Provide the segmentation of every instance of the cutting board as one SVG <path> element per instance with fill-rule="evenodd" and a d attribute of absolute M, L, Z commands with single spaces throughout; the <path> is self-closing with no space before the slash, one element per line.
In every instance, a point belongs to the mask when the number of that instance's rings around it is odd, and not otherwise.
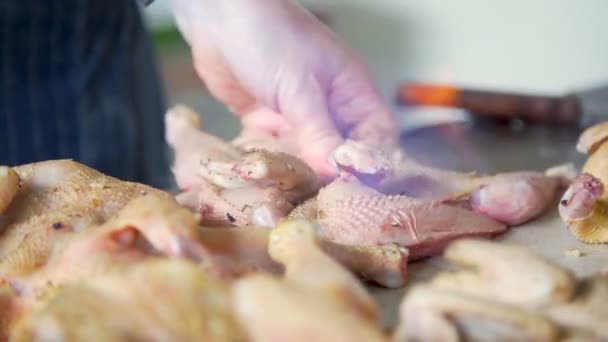
<path fill-rule="evenodd" d="M 581 130 L 569 127 L 526 126 L 492 122 L 469 122 L 433 126 L 403 133 L 400 146 L 411 156 L 426 164 L 438 167 L 462 171 L 476 170 L 483 173 L 491 173 L 521 170 L 532 170 L 541 171 L 556 164 L 570 163 L 579 168 L 586 158 L 574 149 Z M 528 247 L 545 257 L 572 270 L 576 275 L 582 277 L 603 270 L 608 270 L 608 245 L 590 245 L 577 241 L 570 233 L 564 223 L 560 220 L 557 209 L 559 197 L 555 201 L 541 217 L 520 226 L 512 228 L 494 239 L 497 241 L 518 244 Z M 387 289 L 369 286 L 369 290 L 377 300 L 381 310 L 382 320 L 387 328 L 393 327 L 398 321 L 398 309 L 404 294 L 413 284 L 429 280 L 433 275 L 451 266 L 439 256 L 408 264 L 408 284 L 402 289 Z M 579 249 L 583 256 L 577 257 L 565 251 Z"/>

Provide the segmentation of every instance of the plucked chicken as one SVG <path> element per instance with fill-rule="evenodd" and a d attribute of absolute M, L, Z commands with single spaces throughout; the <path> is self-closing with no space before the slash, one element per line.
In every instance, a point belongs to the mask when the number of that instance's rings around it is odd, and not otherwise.
<path fill-rule="evenodd" d="M 377 308 L 365 290 L 353 276 L 319 248 L 314 225 L 304 220 L 289 220 L 281 223 L 272 231 L 268 248 L 270 256 L 276 261 L 284 265 L 286 271 L 283 279 L 278 279 L 269 275 L 261 274 L 243 278 L 234 285 L 233 297 L 237 318 L 253 341 L 384 341 L 388 341 L 379 328 Z"/>
<path fill-rule="evenodd" d="M 608 181 L 608 123 L 602 123 L 591 127 L 584 131 L 580 137 L 577 146 L 577 150 L 589 156 L 583 166 L 580 174 L 576 181 L 572 184 L 563 196 L 559 206 L 560 215 L 574 236 L 581 241 L 594 244 L 601 243 L 608 243 L 608 217 L 606 213 L 608 209 L 607 197 L 608 191 L 605 187 Z"/>
<path fill-rule="evenodd" d="M 41 287 L 66 283 L 128 263 L 156 255 L 189 258 L 208 265 L 210 261 L 203 247 L 198 241 L 198 224 L 193 214 L 180 206 L 169 194 L 140 184 L 125 182 L 103 175 L 83 165 L 68 160 L 59 160 L 21 166 L 14 169 L 20 180 L 18 189 L 3 217 L 3 226 L 0 235 L 0 280 L 24 295 L 30 294 Z"/>
<path fill-rule="evenodd" d="M 473 173 L 460 173 L 436 169 L 420 164 L 404 154 L 401 150 L 384 151 L 353 141 L 347 141 L 334 152 L 333 158 L 339 168 L 357 176 L 365 184 L 385 194 L 404 194 L 415 198 L 446 202 L 459 202 L 474 211 L 509 225 L 517 225 L 530 220 L 542 214 L 554 199 L 558 190 L 571 182 L 575 175 L 573 168 L 567 165 L 549 169 L 545 174 L 536 172 L 518 172 L 499 174 L 492 176 L 479 176 Z"/>
<path fill-rule="evenodd" d="M 178 106 L 168 111 L 166 118 L 166 141 L 174 149 L 175 157 L 173 171 L 176 181 L 182 192 L 178 197 L 179 202 L 200 213 L 204 225 L 234 226 L 253 225 L 272 227 L 296 205 L 315 194 L 320 186 L 320 182 L 315 172 L 304 162 L 292 155 L 276 150 L 253 148 L 251 144 L 233 145 L 200 130 L 200 121 L 198 115 L 188 107 Z"/>
<path fill-rule="evenodd" d="M 594 341 L 606 339 L 608 335 L 605 322 L 608 318 L 608 276 L 600 274 L 579 281 L 568 271 L 523 247 L 488 241 L 466 239 L 453 242 L 446 250 L 446 258 L 466 268 L 452 272 L 440 273 L 427 283 L 419 284 L 408 291 L 401 305 L 401 323 L 395 334 L 396 341 Z"/>
<path fill-rule="evenodd" d="M 412 260 L 435 254 L 453 239 L 469 236 L 492 236 L 504 231 L 506 225 L 459 207 L 447 205 L 434 201 L 416 199 L 402 195 L 386 195 L 362 184 L 354 175 L 344 174 L 327 186 L 321 189 L 316 200 L 316 211 L 311 211 L 321 228 L 322 238 L 341 244 L 370 246 L 394 243 L 409 249 L 409 255 Z"/>
<path fill-rule="evenodd" d="M 249 226 L 220 229 L 212 228 L 202 228 L 200 241 L 207 251 L 213 255 L 213 261 L 220 265 L 223 273 L 230 274 L 235 278 L 259 271 L 264 271 L 280 275 L 284 270 L 281 264 L 274 261 L 268 253 L 268 243 L 271 231 L 264 227 Z M 390 288 L 400 287 L 405 284 L 407 277 L 407 265 L 409 252 L 406 248 L 393 244 L 374 246 L 355 246 L 339 244 L 317 237 L 320 248 L 343 266 L 363 279 Z M 319 234 L 320 230 L 314 232 Z"/>
<path fill-rule="evenodd" d="M 162 260 L 151 260 L 129 266 L 121 272 L 91 277 L 80 283 L 68 286 L 50 300 L 46 305 L 31 311 L 17 324 L 12 334 L 12 341 L 208 341 L 246 341 L 245 335 L 233 316 L 229 290 L 226 285 L 204 275 L 196 265 L 186 261 L 166 259 Z"/>

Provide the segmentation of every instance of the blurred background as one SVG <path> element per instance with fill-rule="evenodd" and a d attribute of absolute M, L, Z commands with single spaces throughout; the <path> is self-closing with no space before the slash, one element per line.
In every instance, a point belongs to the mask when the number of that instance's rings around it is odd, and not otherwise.
<path fill-rule="evenodd" d="M 396 105 L 395 98 L 399 84 L 406 81 L 440 82 L 484 89 L 515 91 L 560 95 L 575 90 L 595 85 L 608 80 L 608 20 L 604 20 L 608 12 L 608 2 L 603 0 L 571 1 L 567 0 L 505 1 L 465 0 L 453 1 L 431 0 L 384 0 L 380 1 L 358 0 L 302 1 L 303 5 L 327 19 L 331 27 L 353 47 L 367 62 L 378 87 L 404 126 L 412 122 L 415 110 Z M 196 107 L 202 113 L 204 126 L 226 139 L 238 133 L 238 122 L 210 98 L 194 74 L 188 52 L 175 28 L 168 1 L 157 1 L 144 11 L 149 29 L 154 35 L 170 102 L 183 102 Z M 424 110 L 424 117 L 454 114 L 454 110 Z"/>

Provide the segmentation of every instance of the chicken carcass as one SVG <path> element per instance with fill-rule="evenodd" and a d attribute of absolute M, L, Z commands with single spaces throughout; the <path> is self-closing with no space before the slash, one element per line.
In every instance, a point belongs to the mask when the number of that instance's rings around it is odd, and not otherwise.
<path fill-rule="evenodd" d="M 396 332 L 395 341 L 403 342 L 408 341 L 440 341 L 444 342 L 473 341 L 556 341 L 559 335 L 559 328 L 541 314 L 516 307 L 469 295 L 422 285 L 412 288 L 405 297 L 400 309 L 402 323 Z"/>
<path fill-rule="evenodd" d="M 579 335 L 586 336 L 586 340 L 608 340 L 608 312 L 608 274 L 597 274 L 582 280 L 577 292 L 577 296 L 571 301 L 567 303 L 556 303 L 548 309 L 548 315 L 555 321 L 572 332 L 573 335 Z"/>
<path fill-rule="evenodd" d="M 385 195 L 360 183 L 355 176 L 344 174 L 327 186 L 321 189 L 317 197 L 316 219 L 322 230 L 322 238 L 341 244 L 368 246 L 394 243 L 409 249 L 410 259 L 417 259 L 438 253 L 449 242 L 454 239 L 469 236 L 493 236 L 505 230 L 505 225 L 484 216 L 476 214 L 465 209 L 436 202 L 411 198 L 403 195 Z"/>
<path fill-rule="evenodd" d="M 26 165 L 13 168 L 19 178 L 19 187 L 3 217 L 4 225 L 0 234 L 0 280 L 11 285 L 20 292 L 29 293 L 48 284 L 59 284 L 77 279 L 125 262 L 137 261 L 151 255 L 163 255 L 194 259 L 207 265 L 210 261 L 203 247 L 198 242 L 198 224 L 194 214 L 180 206 L 170 194 L 137 183 L 123 182 L 71 161 L 59 160 Z"/>
<path fill-rule="evenodd" d="M 408 292 L 401 305 L 401 323 L 396 335 L 397 340 L 420 341 L 434 340 L 441 341 L 477 340 L 486 341 L 506 340 L 547 341 L 594 341 L 608 338 L 608 331 L 605 323 L 608 319 L 608 275 L 597 274 L 578 282 L 571 272 L 522 247 L 478 240 L 458 240 L 448 247 L 445 253 L 448 259 L 473 269 L 441 273 L 427 283 L 417 285 Z"/>
<path fill-rule="evenodd" d="M 581 134 L 577 146 L 577 150 L 588 155 L 578 178 L 565 193 L 559 205 L 560 216 L 567 223 L 570 230 L 576 238 L 584 242 L 593 244 L 602 243 L 608 243 L 608 217 L 606 213 L 608 206 L 606 200 L 608 196 L 608 191 L 605 187 L 608 181 L 608 145 L 607 141 L 608 135 L 608 123 L 600 123 L 587 129 Z"/>
<path fill-rule="evenodd" d="M 559 212 L 563 221 L 567 223 L 570 231 L 579 240 L 589 243 L 604 243 L 608 242 L 608 219 L 606 212 L 608 209 L 608 204 L 606 201 L 604 183 L 590 174 L 585 172 L 578 176 L 577 178 L 564 194 L 559 205 Z"/>
<path fill-rule="evenodd" d="M 6 274 L 6 280 L 23 296 L 31 295 L 50 285 L 55 286 L 76 282 L 83 278 L 119 270 L 130 264 L 161 256 L 185 258 L 198 262 L 202 270 L 219 276 L 220 274 L 211 256 L 198 241 L 198 226 L 194 215 L 186 209 L 180 207 L 171 198 L 145 196 L 132 201 L 107 222 L 100 226 L 91 226 L 79 233 L 63 232 L 63 239 L 56 238 L 52 244 L 43 244 L 51 250 L 36 271 L 25 274 Z M 23 253 L 26 259 L 28 251 L 36 251 L 41 249 L 40 243 L 21 246 L 17 253 Z M 68 229 L 67 225 L 61 229 Z"/>
<path fill-rule="evenodd" d="M 203 224 L 208 225 L 241 226 L 251 224 L 261 226 L 273 226 L 297 204 L 314 195 L 320 187 L 320 180 L 314 171 L 305 163 L 296 157 L 281 151 L 252 148 L 249 144 L 246 150 L 201 131 L 199 116 L 192 109 L 182 106 L 176 106 L 166 113 L 166 140 L 176 153 L 173 171 L 178 185 L 183 192 L 177 197 L 181 203 L 201 213 Z"/>
<path fill-rule="evenodd" d="M 488 216 L 509 225 L 517 225 L 533 219 L 544 212 L 554 198 L 559 188 L 568 184 L 576 175 L 572 167 L 566 165 L 550 169 L 544 174 L 536 172 L 518 172 L 499 174 L 492 176 L 478 176 L 473 173 L 461 173 L 441 170 L 422 165 L 412 159 L 399 150 L 386 152 L 358 142 L 348 141 L 334 151 L 333 158 L 339 168 L 355 175 L 369 186 L 385 194 L 404 194 L 417 198 L 447 202 L 462 201 L 474 211 Z"/>
<path fill-rule="evenodd" d="M 204 276 L 196 265 L 187 261 L 163 259 L 165 260 L 151 260 L 129 266 L 122 272 L 92 277 L 81 283 L 66 287 L 45 305 L 28 313 L 16 326 L 12 335 L 12 341 L 246 341 L 243 331 L 234 319 L 228 287 L 214 279 Z"/>
<path fill-rule="evenodd" d="M 447 259 L 473 269 L 441 273 L 428 283 L 418 285 L 409 291 L 404 298 L 401 307 L 401 324 L 397 332 L 399 341 L 458 341 L 462 340 L 485 341 L 520 341 L 556 341 L 560 332 L 558 326 L 545 316 L 541 309 L 546 308 L 556 302 L 564 303 L 570 301 L 574 294 L 576 285 L 574 277 L 568 272 L 550 263 L 524 248 L 487 241 L 467 239 L 452 242 L 445 252 Z"/>
<path fill-rule="evenodd" d="M 524 247 L 502 243 L 498 244 L 490 241 L 464 239 L 451 243 L 444 253 L 445 259 L 464 268 L 458 271 L 441 273 L 434 278 L 431 283 L 434 287 L 478 297 L 502 302 L 509 305 L 518 305 L 529 308 L 541 308 L 556 303 L 565 303 L 573 299 L 576 289 L 576 280 L 573 274 L 559 266 L 544 259 Z"/>
<path fill-rule="evenodd" d="M 0 233 L 0 280 L 11 274 L 25 274 L 46 263 L 54 248 L 59 246 L 74 233 L 84 231 L 90 226 L 100 224 L 112 216 L 133 199 L 146 195 L 163 197 L 168 200 L 172 200 L 170 195 L 147 186 L 135 183 L 123 182 L 104 175 L 83 165 L 67 160 L 57 160 L 25 165 L 9 169 L 11 180 L 2 182 L 3 199 L 12 198 L 4 213 Z"/>
<path fill-rule="evenodd" d="M 249 226 L 220 229 L 210 228 L 201 228 L 200 242 L 213 257 L 214 262 L 221 266 L 222 272 L 230 274 L 235 278 L 261 271 L 269 272 L 278 275 L 284 271 L 282 265 L 272 260 L 268 252 L 268 242 L 271 232 L 268 228 Z M 407 264 L 409 252 L 406 248 L 393 244 L 374 246 L 355 246 L 339 244 L 319 238 L 318 243 L 322 250 L 343 266 L 363 279 L 388 288 L 394 288 L 403 286 L 407 278 Z"/>
<path fill-rule="evenodd" d="M 5 211 L 8 207 L 21 186 L 21 181 L 18 174 L 11 168 L 4 166 L 0 166 L 0 215 L 3 215 Z"/>
<path fill-rule="evenodd" d="M 282 221 L 271 233 L 269 245 L 269 253 L 274 260 L 283 264 L 286 270 L 285 277 L 281 280 L 269 275 L 259 274 L 241 279 L 233 286 L 233 299 L 237 318 L 253 341 L 388 341 L 379 328 L 377 310 L 373 301 L 354 277 L 322 251 L 318 244 L 314 225 L 304 220 Z"/>

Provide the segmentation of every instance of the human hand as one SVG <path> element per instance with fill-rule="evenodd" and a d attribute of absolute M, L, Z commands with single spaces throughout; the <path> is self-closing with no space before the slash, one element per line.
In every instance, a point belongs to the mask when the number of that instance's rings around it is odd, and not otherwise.
<path fill-rule="evenodd" d="M 328 162 L 328 156 L 347 138 L 366 141 L 375 144 L 395 144 L 398 137 L 394 119 L 372 84 L 365 67 L 355 54 L 334 34 L 311 14 L 290 0 L 173 0 L 177 24 L 191 48 L 196 71 L 206 84 L 210 92 L 240 118 L 243 124 L 243 135 L 270 134 L 292 144 L 300 157 L 306 161 L 322 176 L 334 175 L 335 171 Z"/>

